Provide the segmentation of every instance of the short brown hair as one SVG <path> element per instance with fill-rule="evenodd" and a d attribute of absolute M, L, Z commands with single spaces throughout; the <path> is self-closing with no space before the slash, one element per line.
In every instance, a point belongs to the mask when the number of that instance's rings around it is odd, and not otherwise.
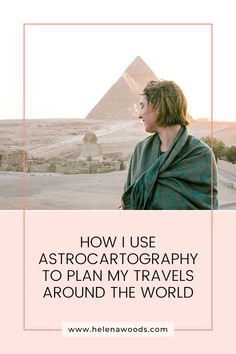
<path fill-rule="evenodd" d="M 144 89 L 143 93 L 146 97 L 149 104 L 150 101 L 154 109 L 158 109 L 157 119 L 156 121 L 157 125 L 161 127 L 165 127 L 179 124 L 186 127 L 189 123 L 186 116 L 187 114 L 187 102 L 184 94 L 180 87 L 174 82 L 165 80 L 161 80 L 159 81 L 150 81 Z"/>

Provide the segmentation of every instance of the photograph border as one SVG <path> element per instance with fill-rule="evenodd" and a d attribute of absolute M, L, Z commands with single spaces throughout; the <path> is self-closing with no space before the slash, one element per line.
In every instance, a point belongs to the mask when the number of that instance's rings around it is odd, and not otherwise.
<path fill-rule="evenodd" d="M 190 26 L 194 25 L 205 26 L 209 26 L 211 31 L 210 49 L 211 51 L 211 105 L 210 133 L 211 139 L 211 148 L 213 148 L 213 23 L 180 23 L 176 22 L 157 23 L 153 22 L 143 23 L 136 22 L 132 23 L 80 23 L 73 22 L 69 23 L 44 23 L 36 22 L 34 23 L 24 23 L 23 26 L 23 113 L 22 132 L 23 140 L 22 145 L 23 149 L 22 170 L 23 168 L 22 179 L 22 215 L 23 219 L 22 242 L 22 253 L 23 262 L 22 266 L 23 274 L 23 331 L 62 331 L 62 328 L 26 328 L 26 254 L 26 178 L 26 106 L 26 81 L 25 77 L 26 71 L 26 27 L 35 26 L 35 25 L 40 26 L 56 26 L 60 25 L 71 26 L 92 26 L 105 25 L 109 26 L 118 25 L 122 26 L 126 25 L 135 26 L 147 26 L 151 25 L 162 26 Z M 211 300 L 210 313 L 210 321 L 211 325 L 210 328 L 175 328 L 174 331 L 213 331 L 214 320 L 213 313 L 214 298 L 213 287 L 214 286 L 213 279 L 214 262 L 213 245 L 213 226 L 214 222 L 213 215 L 213 162 L 213 154 L 211 154 L 211 189 L 210 234 L 211 243 L 210 260 L 210 272 L 211 276 L 210 285 Z"/>

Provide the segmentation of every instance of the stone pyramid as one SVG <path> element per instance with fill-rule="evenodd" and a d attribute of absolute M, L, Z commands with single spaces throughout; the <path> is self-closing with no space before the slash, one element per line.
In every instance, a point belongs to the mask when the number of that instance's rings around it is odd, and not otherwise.
<path fill-rule="evenodd" d="M 139 107 L 139 101 L 138 96 L 142 91 L 148 81 L 153 80 L 157 80 L 157 78 L 153 72 L 143 60 L 138 55 L 131 64 L 127 68 L 121 76 L 108 91 L 89 113 L 86 118 L 87 119 L 116 121 L 137 119 Z"/>
<path fill-rule="evenodd" d="M 90 119 L 103 121 L 116 121 L 137 119 L 139 110 L 139 97 L 148 81 L 153 80 L 159 80 L 154 73 L 142 59 L 141 57 L 137 56 L 131 64 L 127 68 L 121 76 L 108 91 L 89 113 L 86 117 L 86 119 Z M 188 120 L 193 124 L 194 120 L 191 115 L 187 113 Z"/>

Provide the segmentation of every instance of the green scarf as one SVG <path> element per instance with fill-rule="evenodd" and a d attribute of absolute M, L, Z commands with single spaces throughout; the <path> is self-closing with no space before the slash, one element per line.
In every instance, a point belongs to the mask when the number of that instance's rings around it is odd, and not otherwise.
<path fill-rule="evenodd" d="M 181 127 L 170 148 L 167 152 L 160 154 L 160 148 L 161 142 L 158 134 L 156 133 L 143 140 L 137 145 L 131 158 L 128 175 L 122 199 L 124 205 L 124 209 L 141 210 L 161 210 L 218 209 L 217 188 L 217 171 L 215 159 L 211 150 L 207 145 L 197 138 L 190 135 L 185 127 Z M 213 192 L 211 197 L 211 182 Z"/>

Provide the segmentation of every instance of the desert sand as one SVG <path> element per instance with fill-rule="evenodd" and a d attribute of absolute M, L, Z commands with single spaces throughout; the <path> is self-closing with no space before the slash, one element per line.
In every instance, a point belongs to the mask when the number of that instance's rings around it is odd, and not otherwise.
<path fill-rule="evenodd" d="M 69 175 L 59 174 L 37 173 L 27 174 L 26 179 L 26 209 L 33 210 L 114 210 L 118 208 L 120 204 L 120 200 L 127 171 L 121 171 L 119 172 L 100 174 L 91 174 Z M 2 172 L 0 175 L 1 194 L 0 199 L 0 209 L 22 209 L 22 173 L 12 172 Z M 227 187 L 219 182 L 219 200 L 221 209 L 236 209 L 236 190 Z"/>

